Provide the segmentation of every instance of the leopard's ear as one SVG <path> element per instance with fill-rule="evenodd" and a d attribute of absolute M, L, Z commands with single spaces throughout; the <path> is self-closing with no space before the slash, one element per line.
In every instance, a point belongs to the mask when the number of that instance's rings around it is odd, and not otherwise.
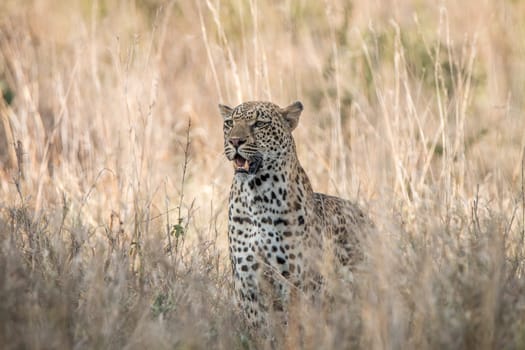
<path fill-rule="evenodd" d="M 227 119 L 231 114 L 233 110 L 231 107 L 221 104 L 218 105 L 220 113 L 223 118 L 223 119 Z"/>
<path fill-rule="evenodd" d="M 281 114 L 287 123 L 289 127 L 289 130 L 292 131 L 297 127 L 299 120 L 300 115 L 303 109 L 303 105 L 300 101 L 296 101 L 288 106 L 279 110 Z"/>

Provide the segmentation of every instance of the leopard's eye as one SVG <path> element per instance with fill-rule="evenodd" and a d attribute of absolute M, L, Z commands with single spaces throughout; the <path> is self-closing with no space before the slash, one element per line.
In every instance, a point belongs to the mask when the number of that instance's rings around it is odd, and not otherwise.
<path fill-rule="evenodd" d="M 231 128 L 233 125 L 233 120 L 229 119 L 230 120 L 225 120 L 224 123 L 225 126 Z"/>
<path fill-rule="evenodd" d="M 257 121 L 254 125 L 254 127 L 259 128 L 267 125 L 270 122 L 261 121 Z"/>

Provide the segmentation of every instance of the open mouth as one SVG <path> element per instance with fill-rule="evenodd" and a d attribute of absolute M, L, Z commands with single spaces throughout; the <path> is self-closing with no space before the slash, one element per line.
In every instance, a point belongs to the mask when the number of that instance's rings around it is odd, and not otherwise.
<path fill-rule="evenodd" d="M 262 162 L 262 156 L 257 155 L 253 156 L 249 161 L 241 156 L 242 155 L 236 154 L 233 160 L 233 164 L 235 172 L 236 173 L 255 174 L 259 168 Z"/>
<path fill-rule="evenodd" d="M 233 159 L 234 169 L 236 173 L 248 173 L 249 171 L 249 161 L 245 159 L 241 156 L 237 154 Z"/>

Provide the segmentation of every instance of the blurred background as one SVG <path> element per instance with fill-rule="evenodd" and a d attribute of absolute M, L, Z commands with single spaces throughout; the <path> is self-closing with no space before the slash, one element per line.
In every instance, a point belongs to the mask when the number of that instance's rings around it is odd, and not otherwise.
<path fill-rule="evenodd" d="M 168 330 L 180 327 L 182 334 L 194 334 L 193 320 L 218 320 L 220 307 L 174 316 L 175 305 L 192 306 L 192 302 L 171 299 L 177 273 L 203 283 L 205 301 L 229 309 L 226 204 L 233 171 L 223 154 L 222 123 L 216 104 L 235 106 L 246 100 L 269 100 L 283 107 L 298 99 L 306 106 L 294 134 L 300 159 L 316 190 L 360 201 L 398 249 L 373 268 L 389 287 L 393 279 L 403 284 L 387 306 L 367 305 L 355 312 L 364 317 L 362 347 L 408 348 L 517 346 L 525 344 L 523 316 L 499 320 L 502 309 L 524 314 L 523 297 L 506 298 L 506 291 L 522 289 L 523 211 L 523 162 L 525 142 L 525 2 L 516 0 L 452 1 L 403 0 L 399 1 L 338 0 L 232 1 L 4 0 L 0 4 L 0 208 L 4 246 L 15 258 L 4 252 L 5 280 L 6 311 L 2 338 L 14 347 L 45 345 L 80 347 L 142 346 L 133 336 L 141 326 L 158 348 L 195 343 L 195 347 L 243 345 L 243 337 L 218 338 L 210 325 L 198 326 L 213 336 L 170 338 Z M 104 311 L 129 299 L 144 301 L 116 312 L 114 318 L 135 319 L 113 333 L 102 327 L 80 329 L 96 315 L 112 324 Z M 61 311 L 11 288 L 19 278 L 27 289 L 56 301 L 67 296 L 73 305 Z M 110 294 L 106 281 L 110 273 L 123 274 L 119 283 L 134 296 L 146 293 L 144 299 Z M 153 307 L 160 314 L 172 313 L 172 323 L 145 322 L 139 315 Z M 108 302 L 103 306 L 90 304 L 85 316 L 74 316 L 91 293 Z M 12 335 L 28 331 L 34 334 L 30 343 L 18 343 Z M 478 290 L 485 282 L 487 294 L 461 297 L 461 290 Z M 414 325 L 423 320 L 435 325 L 433 336 Z M 317 346 L 328 346 L 340 336 L 332 332 L 329 338 L 318 338 Z M 62 322 L 74 322 L 72 333 L 62 332 Z M 100 268 L 102 272 L 89 278 L 82 272 Z M 399 268 L 404 278 L 394 279 L 391 267 Z M 424 282 L 429 294 L 418 295 Z M 508 289 L 499 279 L 513 280 Z M 83 282 L 101 289 L 83 289 Z M 433 294 L 434 282 L 444 287 Z M 72 297 L 65 284 L 78 291 Z M 43 267 L 35 278 L 35 264 Z M 68 283 L 49 284 L 55 278 Z M 100 266 L 91 260 L 100 256 Z"/>

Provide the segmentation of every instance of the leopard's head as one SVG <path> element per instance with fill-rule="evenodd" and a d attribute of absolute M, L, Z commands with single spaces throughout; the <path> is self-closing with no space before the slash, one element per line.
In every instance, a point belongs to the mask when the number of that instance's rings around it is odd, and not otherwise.
<path fill-rule="evenodd" d="M 235 174 L 256 174 L 263 164 L 281 161 L 291 154 L 295 155 L 295 146 L 291 133 L 297 125 L 303 108 L 302 102 L 297 101 L 286 107 L 282 108 L 270 102 L 245 102 L 234 108 L 219 104 L 219 109 L 224 121 L 224 145 L 226 157 L 233 162 Z"/>

